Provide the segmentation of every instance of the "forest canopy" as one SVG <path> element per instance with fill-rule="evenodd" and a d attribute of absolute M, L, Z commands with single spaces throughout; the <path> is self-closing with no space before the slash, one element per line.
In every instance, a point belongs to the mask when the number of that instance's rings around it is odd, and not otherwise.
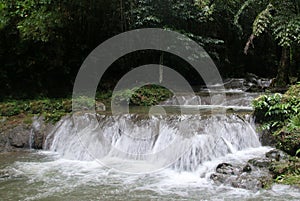
<path fill-rule="evenodd" d="M 282 86 L 288 84 L 299 77 L 300 61 L 300 0 L 230 0 L 226 1 L 220 0 L 99 0 L 63 0 L 59 1 L 51 0 L 0 0 L 0 85 L 1 99 L 18 98 L 30 98 L 38 96 L 57 97 L 64 97 L 70 95 L 75 77 L 83 61 L 92 50 L 104 41 L 120 33 L 134 29 L 151 27 L 173 30 L 186 35 L 204 47 L 216 64 L 223 77 L 242 77 L 249 73 L 253 73 L 265 77 L 276 78 L 277 85 Z M 111 90 L 117 79 L 136 66 L 149 63 L 161 63 L 162 52 L 144 50 L 122 57 L 111 66 L 100 86 L 101 90 Z M 171 55 L 164 55 L 163 63 L 181 72 L 194 85 L 201 84 L 201 79 L 192 75 L 190 66 Z"/>

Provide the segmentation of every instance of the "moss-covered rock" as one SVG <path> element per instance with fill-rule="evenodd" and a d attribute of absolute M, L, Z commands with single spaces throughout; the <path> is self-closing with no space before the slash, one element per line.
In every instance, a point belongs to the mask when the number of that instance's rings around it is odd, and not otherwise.
<path fill-rule="evenodd" d="M 120 91 L 117 92 L 113 94 L 112 101 L 113 99 L 114 103 L 120 105 L 125 104 L 129 104 L 137 106 L 149 106 L 156 105 L 165 100 L 169 98 L 173 95 L 172 92 L 165 88 L 160 86 L 154 85 L 146 85 L 139 88 L 128 89 Z"/>
<path fill-rule="evenodd" d="M 289 160 L 285 161 L 277 161 L 272 163 L 269 169 L 273 175 L 275 182 L 284 184 L 293 185 L 298 185 L 296 186 L 300 187 L 300 159 L 297 157 L 290 157 Z"/>

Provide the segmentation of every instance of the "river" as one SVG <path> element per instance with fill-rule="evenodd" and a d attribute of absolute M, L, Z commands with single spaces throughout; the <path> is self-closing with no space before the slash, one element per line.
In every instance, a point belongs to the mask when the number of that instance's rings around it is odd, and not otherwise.
<path fill-rule="evenodd" d="M 63 118 L 49 134 L 45 144 L 45 150 L 38 151 L 34 150 L 0 154 L 0 167 L 2 174 L 0 181 L 0 198 L 5 201 L 26 200 L 56 201 L 61 200 L 102 200 L 106 201 L 131 200 L 236 200 L 300 200 L 300 189 L 284 185 L 273 185 L 271 189 L 249 190 L 233 187 L 229 185 L 216 185 L 210 178 L 217 165 L 223 162 L 234 164 L 240 164 L 256 157 L 261 157 L 272 148 L 262 146 L 249 112 L 251 107 L 249 102 L 259 94 L 250 94 L 233 92 L 225 105 L 209 106 L 202 97 L 183 97 L 188 108 L 199 108 L 200 114 L 179 114 L 143 116 L 135 114 L 121 115 L 113 117 L 106 115 L 95 115 L 87 113 Z M 171 99 L 161 105 L 166 108 L 176 108 L 176 101 Z M 224 108 L 228 111 L 225 115 L 206 111 L 213 108 L 217 110 Z M 202 103 L 194 103 L 195 99 L 202 99 Z"/>

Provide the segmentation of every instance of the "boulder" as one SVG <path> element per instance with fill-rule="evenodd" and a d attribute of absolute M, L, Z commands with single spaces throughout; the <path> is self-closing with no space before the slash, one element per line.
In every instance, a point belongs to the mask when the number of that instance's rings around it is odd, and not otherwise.
<path fill-rule="evenodd" d="M 252 171 L 252 169 L 250 165 L 248 164 L 247 164 L 243 167 L 242 172 L 248 172 L 248 173 Z"/>
<path fill-rule="evenodd" d="M 220 185 L 228 185 L 237 188 L 241 188 L 249 190 L 258 191 L 258 190 L 267 186 L 271 183 L 272 179 L 272 175 L 267 168 L 270 164 L 270 159 L 262 158 L 256 158 L 250 160 L 246 163 L 237 164 L 233 165 L 228 163 L 223 163 L 219 164 L 216 168 L 216 173 L 210 174 L 210 178 L 215 184 Z"/>
<path fill-rule="evenodd" d="M 273 147 L 275 146 L 277 141 L 276 142 L 276 138 L 269 130 L 265 130 L 261 132 L 260 135 L 260 142 L 261 142 L 263 146 L 273 146 Z"/>
<path fill-rule="evenodd" d="M 237 175 L 239 172 L 238 168 L 232 166 L 231 164 L 227 163 L 223 163 L 219 164 L 216 168 L 216 172 L 222 174 L 233 175 Z"/>
<path fill-rule="evenodd" d="M 29 142 L 30 134 L 30 130 L 23 125 L 19 125 L 9 130 L 8 140 L 10 145 L 11 146 L 17 148 L 29 148 Z"/>
<path fill-rule="evenodd" d="M 10 177 L 10 174 L 8 170 L 0 170 L 0 180 L 2 178 L 6 178 Z"/>
<path fill-rule="evenodd" d="M 261 180 L 260 182 L 260 178 L 254 177 L 253 176 L 253 175 L 247 173 L 243 173 L 237 177 L 231 184 L 233 187 L 246 189 L 249 190 L 258 190 L 262 188 L 263 186 Z"/>
<path fill-rule="evenodd" d="M 210 179 L 214 181 L 217 185 L 220 185 L 226 183 L 227 179 L 228 181 L 229 175 L 226 175 L 218 173 L 213 173 L 212 175 L 211 173 Z"/>
<path fill-rule="evenodd" d="M 270 166 L 271 162 L 271 160 L 270 159 L 262 158 L 253 158 L 255 159 L 251 159 L 247 162 L 256 167 L 263 168 L 268 168 Z"/>
<path fill-rule="evenodd" d="M 46 138 L 46 134 L 54 127 L 51 123 L 46 123 L 43 117 L 33 117 L 32 124 L 24 123 L 23 117 L 18 118 L 20 119 L 16 118 L 7 122 L 0 124 L 1 129 L 0 130 L 0 152 L 15 151 L 20 148 L 27 148 L 42 149 L 44 142 Z"/>
<path fill-rule="evenodd" d="M 95 106 L 95 108 L 97 112 L 100 111 L 105 111 L 106 110 L 106 106 L 101 102 L 96 101 Z"/>
<path fill-rule="evenodd" d="M 269 159 L 277 161 L 288 160 L 289 157 L 287 153 L 286 155 L 286 153 L 282 151 L 277 149 L 274 149 L 270 151 L 265 154 L 266 158 L 270 158 Z"/>
<path fill-rule="evenodd" d="M 44 144 L 45 138 L 46 140 L 46 135 L 48 132 L 53 126 L 52 124 L 48 123 L 45 122 L 43 117 L 41 116 L 39 117 L 34 117 L 33 119 L 32 128 L 31 133 L 32 131 L 32 142 L 31 147 L 35 149 L 42 149 Z"/>

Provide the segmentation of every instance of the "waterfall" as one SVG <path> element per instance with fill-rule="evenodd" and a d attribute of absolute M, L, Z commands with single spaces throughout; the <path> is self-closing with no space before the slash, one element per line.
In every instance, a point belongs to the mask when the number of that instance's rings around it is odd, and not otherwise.
<path fill-rule="evenodd" d="M 28 140 L 29 148 L 29 149 L 33 149 L 34 141 L 34 133 L 33 129 L 30 129 L 29 142 Z"/>
<path fill-rule="evenodd" d="M 179 171 L 195 171 L 204 162 L 216 159 L 237 151 L 260 146 L 258 137 L 251 125 L 235 114 L 219 116 L 186 115 L 150 116 L 132 114 L 115 116 L 103 115 L 97 115 L 86 113 L 66 117 L 60 121 L 48 136 L 46 142 L 46 147 L 52 151 L 59 153 L 61 157 L 74 160 L 103 160 L 111 158 L 118 158 L 123 160 L 142 161 L 161 167 L 169 167 Z"/>

